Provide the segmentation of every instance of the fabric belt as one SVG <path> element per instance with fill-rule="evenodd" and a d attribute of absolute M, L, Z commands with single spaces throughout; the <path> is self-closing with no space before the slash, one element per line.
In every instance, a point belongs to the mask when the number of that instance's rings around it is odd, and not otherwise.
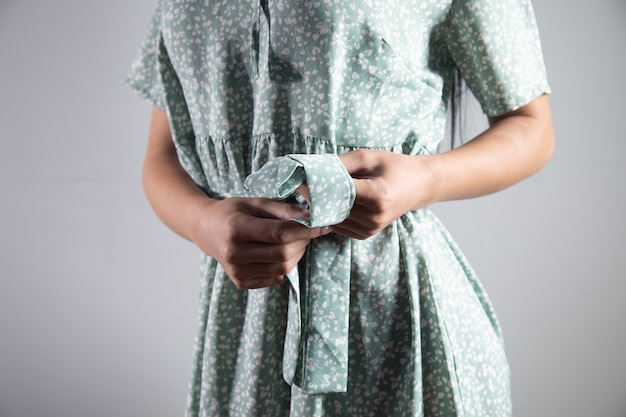
<path fill-rule="evenodd" d="M 306 253 L 306 276 L 301 276 L 297 267 L 287 275 L 290 285 L 288 319 L 283 358 L 283 377 L 288 384 L 295 384 L 307 394 L 347 392 L 351 247 L 349 239 L 331 234 L 311 240 Z M 296 195 L 298 186 L 306 182 L 309 195 L 309 217 L 292 219 L 310 228 L 337 225 L 347 218 L 354 203 L 355 187 L 351 177 L 337 156 L 332 154 L 315 155 L 291 154 L 268 161 L 260 170 L 246 178 L 244 186 L 259 197 L 285 200 Z"/>

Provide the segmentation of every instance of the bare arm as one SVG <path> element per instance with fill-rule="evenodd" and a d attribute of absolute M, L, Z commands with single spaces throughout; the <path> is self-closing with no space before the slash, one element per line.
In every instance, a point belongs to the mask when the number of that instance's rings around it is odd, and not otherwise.
<path fill-rule="evenodd" d="M 210 199 L 195 183 L 184 170 L 178 160 L 166 114 L 161 110 L 154 108 L 152 114 L 147 147 L 144 160 L 142 177 L 144 190 L 149 201 L 158 217 L 172 230 L 189 241 L 194 241 L 194 233 L 199 227 L 199 219 L 197 213 L 208 208 L 217 201 Z"/>
<path fill-rule="evenodd" d="M 554 146 L 554 135 L 550 107 L 547 95 L 543 95 L 516 111 L 494 118 L 490 118 L 490 128 L 473 140 L 454 150 L 430 158 L 433 175 L 432 202 L 481 196 L 502 190 L 530 176 L 540 170 L 552 157 Z"/>
<path fill-rule="evenodd" d="M 407 211 L 423 207 L 441 201 L 477 197 L 504 189 L 526 178 L 541 169 L 552 156 L 554 145 L 552 121 L 548 97 L 543 95 L 518 110 L 490 119 L 490 128 L 473 140 L 462 146 L 442 154 L 427 156 L 410 156 L 381 151 L 360 150 L 339 156 L 355 180 L 357 198 L 349 218 L 342 224 L 334 227 L 335 232 L 351 237 L 363 239 L 373 235 Z"/>
<path fill-rule="evenodd" d="M 149 202 L 160 219 L 177 234 L 193 242 L 205 253 L 217 259 L 238 288 L 258 288 L 280 283 L 302 256 L 308 243 L 312 239 L 330 231 L 326 229 L 309 229 L 290 220 L 291 218 L 304 216 L 301 210 L 295 206 L 265 199 L 245 198 L 211 199 L 197 186 L 180 165 L 173 142 L 166 113 L 154 108 L 143 169 L 143 186 Z"/>

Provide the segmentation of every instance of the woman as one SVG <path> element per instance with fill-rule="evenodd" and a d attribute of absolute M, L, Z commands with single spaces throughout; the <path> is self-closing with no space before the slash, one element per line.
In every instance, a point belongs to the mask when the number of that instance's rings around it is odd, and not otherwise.
<path fill-rule="evenodd" d="M 196 244 L 203 251 L 199 328 L 188 405 L 188 416 L 508 416 L 511 412 L 508 369 L 499 325 L 483 289 L 463 255 L 427 206 L 439 201 L 481 196 L 506 188 L 539 170 L 552 155 L 553 137 L 546 78 L 534 16 L 529 0 L 363 1 L 163 1 L 159 3 L 149 34 L 127 81 L 154 105 L 143 175 L 145 191 L 156 213 L 172 230 Z M 434 154 L 443 136 L 448 101 L 455 72 L 459 70 L 489 116 L 490 128 L 465 145 L 445 153 Z M 308 209 L 260 191 L 286 164 L 302 178 L 278 178 L 279 186 L 290 184 L 311 204 Z M 333 222 L 313 222 L 314 213 L 334 214 L 333 201 L 349 209 Z M 309 155 L 321 155 L 321 162 L 310 163 Z"/>

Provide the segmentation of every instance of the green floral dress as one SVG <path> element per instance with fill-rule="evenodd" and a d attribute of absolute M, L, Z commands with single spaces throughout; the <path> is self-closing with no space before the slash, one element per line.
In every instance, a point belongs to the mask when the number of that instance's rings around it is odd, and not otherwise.
<path fill-rule="evenodd" d="M 433 153 L 443 136 L 447 102 L 455 69 L 459 68 L 487 115 L 497 115 L 517 108 L 549 91 L 533 11 L 528 0 L 160 0 L 144 45 L 126 82 L 168 115 L 179 159 L 187 172 L 210 197 L 253 196 L 293 198 L 294 185 L 306 179 L 311 191 L 311 218 L 297 220 L 309 226 L 338 223 L 348 214 L 354 197 L 354 187 L 335 155 L 357 149 L 376 149 L 415 155 Z M 304 257 L 283 285 L 247 291 L 237 289 L 214 258 L 202 257 L 199 322 L 187 411 L 187 416 L 420 416 L 499 417 L 511 415 L 509 373 L 500 328 L 488 298 L 468 263 L 443 226 L 428 209 L 408 212 L 376 235 L 362 242 L 331 234 L 312 241 Z"/>

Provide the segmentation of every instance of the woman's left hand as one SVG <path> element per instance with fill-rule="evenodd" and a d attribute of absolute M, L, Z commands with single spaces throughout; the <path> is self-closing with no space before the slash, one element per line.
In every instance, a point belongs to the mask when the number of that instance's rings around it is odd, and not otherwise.
<path fill-rule="evenodd" d="M 337 234 L 359 239 L 367 239 L 408 211 L 418 209 L 436 202 L 478 197 L 502 190 L 526 178 L 536 172 L 546 164 L 552 155 L 554 147 L 554 134 L 548 97 L 544 94 L 516 110 L 490 118 L 490 128 L 462 146 L 441 154 L 413 156 L 374 150 L 359 150 L 340 155 L 341 160 L 354 180 L 356 188 L 356 202 L 347 220 L 332 228 Z"/>
<path fill-rule="evenodd" d="M 428 168 L 427 157 L 405 155 L 391 152 L 375 150 L 358 150 L 338 156 L 354 180 L 356 192 L 355 202 L 348 218 L 340 224 L 333 226 L 333 231 L 338 234 L 357 239 L 365 239 L 375 234 L 408 211 L 423 207 L 430 203 L 431 175 Z"/>

